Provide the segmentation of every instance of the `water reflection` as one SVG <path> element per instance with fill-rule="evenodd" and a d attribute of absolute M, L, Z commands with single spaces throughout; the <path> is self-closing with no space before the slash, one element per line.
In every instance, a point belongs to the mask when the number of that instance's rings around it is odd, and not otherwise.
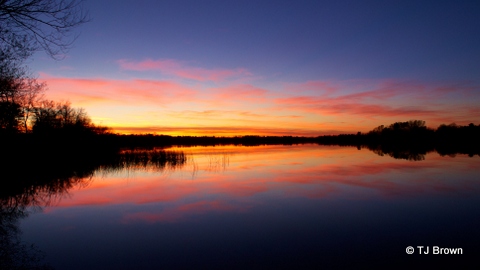
<path fill-rule="evenodd" d="M 379 249 L 378 254 L 397 259 L 405 260 L 403 251 L 407 245 L 425 245 L 442 244 L 468 248 L 470 252 L 478 250 L 473 243 L 480 239 L 475 229 L 480 223 L 478 216 L 480 187 L 478 182 L 479 160 L 462 155 L 452 158 L 429 153 L 420 158 L 407 158 L 413 154 L 402 154 L 403 159 L 393 159 L 397 154 L 376 155 L 369 151 L 350 147 L 308 145 L 251 147 L 230 146 L 154 149 L 149 151 L 127 150 L 106 162 L 87 165 L 85 170 L 76 169 L 71 178 L 27 186 L 22 192 L 3 196 L 2 207 L 13 206 L 21 212 L 15 219 L 22 219 L 35 206 L 43 206 L 43 213 L 34 214 L 22 221 L 26 241 L 37 245 L 46 252 L 48 261 L 58 269 L 98 269 L 119 267 L 143 269 L 190 267 L 197 265 L 207 265 L 213 268 L 232 268 L 235 264 L 240 268 L 256 265 L 260 268 L 284 266 L 316 267 L 371 262 L 376 258 L 365 254 Z M 445 231 L 455 230 L 455 236 L 445 237 Z M 191 260 L 185 261 L 181 256 L 188 256 Z M 469 211 L 458 211 L 468 206 Z M 158 254 L 168 254 L 168 258 Z"/>
<path fill-rule="evenodd" d="M 21 240 L 20 233 L 18 226 L 19 220 L 28 216 L 24 206 L 16 200 L 18 198 L 1 199 L 0 202 L 0 269 L 50 269 L 43 260 L 43 253 L 39 251 L 33 246 L 27 245 Z"/>
<path fill-rule="evenodd" d="M 389 156 L 396 159 L 403 159 L 411 161 L 420 161 L 425 160 L 425 155 L 426 157 L 427 153 L 433 152 L 433 150 L 427 151 L 428 150 L 410 149 L 394 149 L 379 146 L 375 147 L 368 147 L 371 151 L 380 156 L 388 155 Z"/>
<path fill-rule="evenodd" d="M 159 149 L 149 150 L 125 150 L 106 159 L 91 159 L 84 162 L 76 162 L 63 167 L 65 161 L 56 162 L 52 165 L 51 160 L 41 160 L 34 164 L 27 170 L 18 170 L 14 167 L 5 167 L 3 171 L 6 176 L 11 175 L 7 183 L 3 182 L 0 194 L 0 269 L 51 269 L 43 260 L 44 254 L 34 246 L 22 241 L 20 236 L 21 232 L 18 227 L 20 220 L 26 218 L 32 213 L 41 212 L 46 207 L 60 205 L 63 199 L 68 200 L 69 191 L 75 189 L 86 189 L 94 179 L 94 175 L 112 173 L 131 170 L 145 170 L 159 172 L 166 170 L 171 170 L 184 165 L 186 161 L 186 157 L 182 151 L 167 151 Z"/>

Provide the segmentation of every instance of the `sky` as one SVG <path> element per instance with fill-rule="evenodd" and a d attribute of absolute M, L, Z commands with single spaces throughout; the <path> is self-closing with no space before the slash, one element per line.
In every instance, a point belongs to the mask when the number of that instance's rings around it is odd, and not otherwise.
<path fill-rule="evenodd" d="M 416 119 L 426 121 L 427 126 L 435 128 L 442 124 L 480 124 L 480 1 L 412 1 L 408 0 L 396 1 L 259 1 L 223 1 L 85 0 L 83 6 L 92 20 L 73 30 L 77 37 L 72 47 L 59 62 L 40 51 L 26 64 L 49 86 L 45 97 L 58 101 L 70 101 L 74 107 L 83 107 L 96 124 L 108 126 L 116 133 L 142 133 L 203 136 L 270 135 L 314 136 L 347 133 L 366 132 L 377 126 Z"/>

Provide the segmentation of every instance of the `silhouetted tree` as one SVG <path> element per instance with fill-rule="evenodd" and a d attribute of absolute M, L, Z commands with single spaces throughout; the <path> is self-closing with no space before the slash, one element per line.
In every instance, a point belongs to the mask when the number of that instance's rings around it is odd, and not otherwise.
<path fill-rule="evenodd" d="M 15 102 L 15 95 L 17 94 L 20 87 L 19 81 L 16 79 L 24 74 L 23 70 L 18 67 L 15 62 L 9 60 L 5 58 L 0 58 L 0 129 L 2 133 L 6 132 L 10 133 L 14 131 L 16 132 L 18 127 L 20 114 L 20 108 L 19 104 Z"/>
<path fill-rule="evenodd" d="M 17 132 L 21 117 L 21 112 L 20 107 L 17 103 L 6 101 L 0 101 L 0 132 L 3 133 L 15 133 Z"/>
<path fill-rule="evenodd" d="M 7 57 L 2 57 L 0 54 L 0 101 L 7 102 L 14 102 L 22 83 L 21 79 L 26 76 L 26 69 L 20 66 L 19 62 L 11 60 Z"/>
<path fill-rule="evenodd" d="M 94 125 L 89 117 L 83 108 L 72 108 L 70 102 L 56 102 L 49 100 L 42 100 L 34 110 L 33 125 L 32 129 L 34 133 L 40 134 L 53 133 L 59 134 L 59 133 L 72 135 L 91 134 L 100 134 L 107 133 L 108 128 Z"/>
<path fill-rule="evenodd" d="M 30 124 L 31 117 L 34 112 L 36 106 L 41 102 L 43 98 L 43 94 L 46 88 L 46 83 L 39 83 L 35 78 L 24 78 L 22 86 L 19 90 L 18 95 L 15 101 L 20 105 L 21 115 L 21 120 L 22 128 L 25 133 L 28 133 Z"/>
<path fill-rule="evenodd" d="M 0 0 L 0 123 L 1 131 L 15 132 L 21 130 L 28 132 L 34 108 L 40 103 L 46 85 L 39 82 L 29 74 L 27 68 L 22 66 L 23 61 L 36 51 L 43 50 L 53 58 L 61 58 L 72 43 L 69 33 L 77 26 L 87 21 L 87 17 L 81 8 L 81 1 L 73 0 Z"/>
<path fill-rule="evenodd" d="M 19 61 L 12 60 L 7 57 L 3 59 L 0 55 L 0 102 L 3 102 L 3 109 L 0 113 L 4 123 L 7 122 L 13 123 L 14 122 L 20 121 L 22 125 L 16 125 L 17 129 L 22 129 L 24 132 L 28 132 L 29 128 L 29 122 L 33 109 L 43 96 L 43 93 L 46 87 L 45 83 L 40 83 L 30 75 L 27 69 L 21 65 Z M 17 106 L 20 111 L 20 117 L 18 117 Z"/>
<path fill-rule="evenodd" d="M 57 112 L 55 108 L 55 102 L 50 100 L 42 100 L 38 106 L 34 108 L 34 117 L 33 121 L 32 130 L 35 133 L 46 133 L 51 130 L 60 128 L 59 122 L 57 118 Z"/>
<path fill-rule="evenodd" d="M 383 126 L 385 125 L 381 125 L 375 128 L 371 131 L 368 133 L 373 134 L 381 134 L 385 127 Z"/>
<path fill-rule="evenodd" d="M 81 1 L 73 0 L 2 0 L 0 3 L 0 51 L 4 54 L 16 59 L 24 59 L 30 56 L 34 51 L 43 50 L 49 55 L 54 58 L 61 58 L 63 53 L 71 46 L 72 42 L 75 38 L 70 38 L 70 32 L 76 27 L 87 21 L 87 16 L 80 6 Z"/>

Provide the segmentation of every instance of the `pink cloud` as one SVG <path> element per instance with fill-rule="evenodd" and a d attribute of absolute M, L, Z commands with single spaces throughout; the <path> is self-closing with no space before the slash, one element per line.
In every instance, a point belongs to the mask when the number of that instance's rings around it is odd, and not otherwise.
<path fill-rule="evenodd" d="M 207 81 L 220 82 L 224 81 L 229 78 L 243 76 L 249 76 L 253 75 L 244 68 L 230 69 L 208 69 L 188 66 L 183 62 L 169 59 L 163 60 L 153 60 L 149 59 L 138 62 L 122 59 L 117 61 L 121 68 L 125 70 L 142 71 L 159 71 L 162 73 L 169 75 L 173 75 L 181 78 L 199 81 L 203 82 Z"/>
<path fill-rule="evenodd" d="M 293 84 L 289 84 L 284 88 L 290 92 L 297 93 L 301 96 L 306 95 L 301 93 L 310 93 L 309 96 L 326 97 L 339 100 L 352 99 L 369 99 L 384 100 L 395 97 L 402 96 L 414 96 L 418 98 L 426 98 L 430 100 L 434 100 L 445 97 L 449 94 L 454 93 L 458 95 L 468 95 L 474 93 L 479 87 L 466 82 L 460 83 L 424 83 L 416 81 L 402 81 L 393 79 L 375 80 L 364 80 L 327 81 L 310 81 L 303 83 Z"/>
<path fill-rule="evenodd" d="M 348 114 L 370 116 L 399 116 L 404 117 L 427 116 L 432 116 L 437 114 L 441 111 L 431 109 L 423 108 L 419 106 L 411 106 L 395 107 L 387 105 L 365 104 L 354 102 L 355 98 L 344 97 L 336 98 L 329 98 L 307 97 L 302 97 L 282 98 L 276 99 L 276 103 L 281 105 L 282 107 L 312 113 L 334 115 Z M 365 95 L 359 94 L 350 95 L 353 96 L 369 96 L 371 93 L 365 93 Z"/>
<path fill-rule="evenodd" d="M 345 81 L 336 83 L 319 81 L 300 84 L 296 85 L 298 94 L 292 93 L 286 96 L 273 99 L 276 110 L 289 110 L 322 116 L 345 117 L 363 117 L 364 121 L 374 118 L 387 118 L 394 119 L 386 121 L 404 121 L 410 119 L 421 119 L 431 121 L 435 125 L 455 119 L 460 122 L 464 123 L 478 118 L 478 114 L 472 108 L 475 98 L 474 90 L 479 88 L 466 83 L 448 84 L 425 84 L 417 82 L 406 82 L 391 80 L 360 80 L 356 81 Z M 288 89 L 295 89 L 295 85 L 288 85 Z M 466 101 L 466 97 L 472 98 Z"/>
<path fill-rule="evenodd" d="M 477 123 L 480 113 L 475 101 L 480 101 L 474 86 L 466 84 L 427 84 L 389 80 L 325 81 L 312 81 L 296 84 L 287 84 L 279 88 L 263 88 L 249 83 L 223 83 L 221 87 L 206 87 L 199 83 L 193 86 L 172 80 L 83 78 L 63 78 L 41 73 L 39 79 L 48 83 L 47 97 L 56 100 L 70 100 L 73 105 L 96 111 L 99 115 L 92 115 L 93 118 L 108 119 L 117 133 L 153 133 L 173 135 L 207 135 L 224 136 L 247 135 L 272 135 L 315 136 L 329 134 L 347 133 L 370 130 L 378 125 L 413 119 L 425 120 L 429 126 L 435 127 L 441 124 L 455 122 L 459 124 Z M 245 75 L 244 71 L 234 70 L 207 70 L 189 67 L 178 61 L 166 60 L 135 62 L 122 60 L 118 63 L 126 70 L 156 70 L 184 78 L 190 78 L 201 81 L 220 81 Z M 105 108 L 114 108 L 128 117 L 120 119 Z M 162 116 L 167 116 L 172 126 L 158 126 Z M 135 111 L 141 111 L 143 105 L 149 113 L 140 113 L 134 115 Z M 142 121 L 146 126 L 140 126 Z"/>
<path fill-rule="evenodd" d="M 83 105 L 95 103 L 111 103 L 134 104 L 150 103 L 161 104 L 174 102 L 194 100 L 197 94 L 196 90 L 180 84 L 171 81 L 134 79 L 132 80 L 117 80 L 97 78 L 95 79 L 54 77 L 41 72 L 39 79 L 48 83 L 49 90 L 47 93 L 50 99 L 61 100 L 67 99 L 76 104 Z"/>
<path fill-rule="evenodd" d="M 374 89 L 376 90 L 372 90 L 356 93 L 344 95 L 332 99 L 339 101 L 346 100 L 346 101 L 353 100 L 357 100 L 371 99 L 380 100 L 380 101 L 389 99 L 399 95 L 399 91 L 395 89 Z"/>

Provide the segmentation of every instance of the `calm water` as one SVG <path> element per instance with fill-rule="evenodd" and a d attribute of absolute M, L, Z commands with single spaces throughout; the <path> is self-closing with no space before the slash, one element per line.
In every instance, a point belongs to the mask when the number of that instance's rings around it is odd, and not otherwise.
<path fill-rule="evenodd" d="M 310 145 L 296 146 L 275 146 L 241 147 L 228 146 L 180 148 L 187 156 L 187 163 L 163 168 L 137 166 L 121 170 L 97 170 L 92 177 L 77 181 L 66 191 L 50 196 L 40 196 L 36 207 L 29 207 L 30 216 L 20 219 L 21 241 L 28 245 L 33 244 L 49 265 L 56 269 L 268 269 L 288 268 L 299 269 L 366 268 L 374 266 L 391 267 L 446 265 L 465 265 L 471 259 L 480 255 L 480 158 L 461 155 L 454 157 L 442 157 L 435 153 L 428 154 L 422 161 L 410 161 L 381 156 L 364 149 Z M 433 254 L 433 246 L 444 248 L 461 248 L 462 255 Z M 418 246 L 429 247 L 429 254 L 420 255 Z M 415 247 L 414 255 L 405 254 L 408 246 Z"/>

